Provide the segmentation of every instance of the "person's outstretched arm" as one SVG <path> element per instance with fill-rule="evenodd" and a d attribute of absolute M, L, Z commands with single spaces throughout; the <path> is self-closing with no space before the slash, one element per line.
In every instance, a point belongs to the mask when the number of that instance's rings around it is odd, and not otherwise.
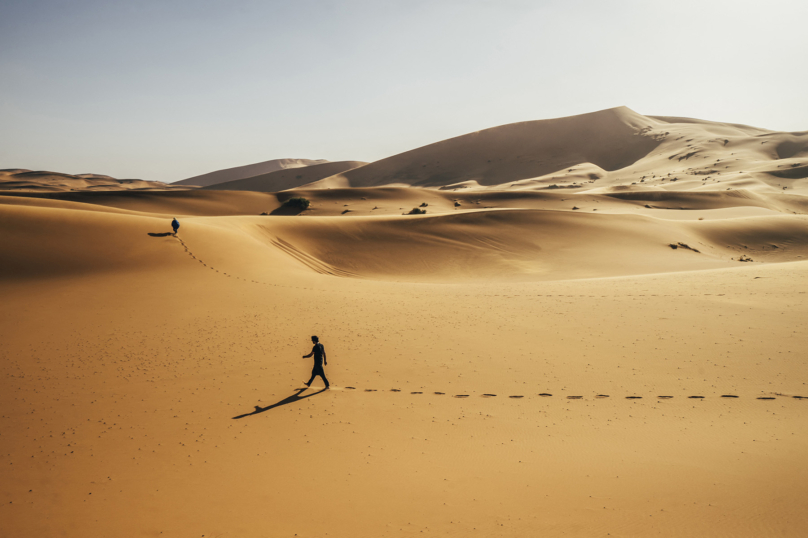
<path fill-rule="evenodd" d="M 312 352 L 307 355 L 305 355 L 301 358 L 307 358 L 311 357 L 314 353 L 314 349 L 313 348 Z"/>

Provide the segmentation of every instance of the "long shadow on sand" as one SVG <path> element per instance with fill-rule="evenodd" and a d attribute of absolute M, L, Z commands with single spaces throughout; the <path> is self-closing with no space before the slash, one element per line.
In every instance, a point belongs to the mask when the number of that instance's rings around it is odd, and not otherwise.
<path fill-rule="evenodd" d="M 255 410 L 253 412 L 233 417 L 233 419 L 239 419 L 258 414 L 281 406 L 300 401 L 300 400 L 312 397 L 325 391 L 327 389 L 324 388 L 305 396 L 300 396 L 307 388 L 301 388 L 294 394 L 276 403 L 266 407 L 255 406 Z"/>
<path fill-rule="evenodd" d="M 149 236 L 156 237 L 164 237 L 174 235 L 172 232 L 165 232 L 163 233 L 148 233 Z"/>

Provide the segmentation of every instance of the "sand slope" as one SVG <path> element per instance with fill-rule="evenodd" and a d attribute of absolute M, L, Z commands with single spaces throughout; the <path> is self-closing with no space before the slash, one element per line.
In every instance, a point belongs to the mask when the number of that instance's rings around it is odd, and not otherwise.
<path fill-rule="evenodd" d="M 0 202 L 0 536 L 239 536 L 359 537 L 440 536 L 802 537 L 808 527 L 808 375 L 806 323 L 808 316 L 808 200 L 801 192 L 805 135 L 678 118 L 647 118 L 619 109 L 544 124 L 531 122 L 447 141 L 431 156 L 454 159 L 447 175 L 420 165 L 420 149 L 280 193 L 208 189 L 100 192 L 4 192 Z M 311 334 L 319 334 L 328 354 L 329 392 L 319 379 L 307 390 Z M 563 169 L 579 188 L 549 188 L 556 172 L 498 185 L 499 178 L 546 172 L 572 157 L 589 160 Z M 721 173 L 697 174 L 727 151 L 733 159 Z M 552 132 L 568 133 L 557 155 L 545 154 Z M 299 195 L 312 201 L 306 211 L 292 211 L 281 203 Z M 497 168 L 478 156 L 488 148 L 503 160 Z M 403 186 L 400 169 L 428 187 Z M 173 215 L 182 223 L 178 236 L 169 232 Z M 575 145 L 575 136 L 591 132 L 590 143 Z M 355 180 L 383 186 L 341 187 Z M 451 177 L 467 178 L 463 188 L 450 184 Z M 517 147 L 535 151 L 523 161 Z"/>
<path fill-rule="evenodd" d="M 361 161 L 340 161 L 315 164 L 304 167 L 278 170 L 268 173 L 242 179 L 213 184 L 203 188 L 215 190 L 241 190 L 263 192 L 275 192 L 295 188 L 367 164 Z"/>
<path fill-rule="evenodd" d="M 571 192 L 609 192 L 622 189 L 708 190 L 745 189 L 772 193 L 778 191 L 808 193 L 808 132 L 782 133 L 747 126 L 681 118 L 642 115 L 624 107 L 571 117 L 518 123 L 484 130 L 428 145 L 313 183 L 310 188 L 354 187 L 398 185 L 471 189 L 486 187 L 500 189 L 567 189 Z"/>
<path fill-rule="evenodd" d="M 295 159 L 286 158 L 288 159 L 276 159 L 248 165 L 219 170 L 196 176 L 172 183 L 172 185 L 208 186 L 220 183 L 242 179 L 281 170 L 298 168 L 325 163 L 325 160 Z"/>
<path fill-rule="evenodd" d="M 713 253 L 699 254 L 658 245 L 656 234 L 674 232 L 719 246 L 737 226 L 769 241 L 793 224 L 792 239 L 801 237 L 804 216 L 696 221 L 670 229 L 652 217 L 579 214 L 571 211 L 501 210 L 418 217 L 187 217 L 179 237 L 147 235 L 166 221 L 141 215 L 5 204 L 0 207 L 0 249 L 15 253 L 14 266 L 2 265 L 1 351 L 0 514 L 4 533 L 13 536 L 159 535 L 320 536 L 481 535 L 756 536 L 800 536 L 808 521 L 804 512 L 808 414 L 804 366 L 807 263 L 737 263 Z M 514 281 L 505 273 L 526 260 L 592 271 L 651 264 L 679 272 L 585 280 Z M 308 335 L 320 334 L 328 351 L 332 392 L 297 389 L 308 373 Z M 432 283 L 393 282 L 434 273 L 429 267 L 446 270 Z M 351 258 L 375 279 L 348 274 L 343 263 Z M 711 271 L 681 272 L 689 262 Z"/>
<path fill-rule="evenodd" d="M 148 181 L 136 179 L 116 179 L 106 175 L 90 174 L 73 175 L 55 172 L 39 171 L 34 171 L 23 169 L 6 169 L 0 171 L 0 191 L 27 192 L 100 191 L 135 190 L 164 190 L 181 188 L 156 181 Z"/>
<path fill-rule="evenodd" d="M 659 144 L 653 137 L 637 134 L 650 123 L 658 123 L 623 107 L 573 117 L 517 123 L 484 130 L 443 141 L 387 158 L 323 181 L 321 186 L 344 186 L 359 187 L 398 184 L 417 186 L 442 186 L 470 181 L 486 186 L 506 183 L 548 174 L 585 162 L 591 163 L 603 171 L 621 169 L 646 155 Z"/>

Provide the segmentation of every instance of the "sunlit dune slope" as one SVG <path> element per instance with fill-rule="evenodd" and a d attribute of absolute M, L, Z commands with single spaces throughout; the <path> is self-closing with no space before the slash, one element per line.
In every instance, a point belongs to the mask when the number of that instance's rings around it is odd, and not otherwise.
<path fill-rule="evenodd" d="M 179 189 L 183 188 L 156 181 L 148 181 L 137 179 L 116 179 L 110 176 L 95 174 L 82 174 L 74 175 L 55 172 L 41 171 L 34 171 L 23 169 L 6 169 L 0 171 L 0 191 L 23 192 L 55 192 L 88 191 L 150 190 L 156 190 Z"/>
<path fill-rule="evenodd" d="M 328 161 L 324 160 L 298 159 L 285 158 L 287 159 L 276 159 L 253 164 L 235 167 L 211 172 L 172 183 L 172 185 L 203 186 L 209 186 L 219 183 L 237 180 L 269 173 L 280 170 L 300 168 L 312 165 L 322 164 Z"/>
<path fill-rule="evenodd" d="M 276 192 L 294 188 L 367 164 L 361 161 L 340 161 L 338 162 L 330 162 L 302 167 L 277 170 L 272 172 L 247 178 L 213 184 L 203 188 L 214 190 L 230 190 L 268 192 Z"/>
<path fill-rule="evenodd" d="M 95 210 L 102 208 L 115 208 L 133 212 L 172 216 L 204 215 L 209 216 L 242 215 L 256 215 L 276 209 L 280 204 L 274 194 L 254 192 L 211 192 L 198 189 L 185 190 L 154 192 L 109 192 L 89 193 L 85 192 L 67 193 L 43 193 L 0 196 L 0 204 L 13 205 L 40 205 L 44 207 L 64 207 L 60 204 L 71 203 L 69 207 L 74 209 Z"/>
<path fill-rule="evenodd" d="M 486 278 L 553 279 L 581 278 L 667 272 L 735 266 L 742 257 L 754 255 L 757 261 L 789 261 L 808 256 L 808 217 L 771 216 L 699 222 L 670 222 L 643 216 L 582 214 L 567 212 L 531 210 L 498 210 L 426 217 L 355 219 L 274 219 L 265 224 L 250 219 L 269 240 L 315 270 L 332 267 L 338 274 L 390 280 L 445 281 Z"/>
<path fill-rule="evenodd" d="M 430 216 L 330 217 L 273 217 L 269 216 L 183 217 L 180 237 L 194 237 L 194 252 L 200 261 L 255 278 L 263 273 L 262 264 L 282 262 L 304 273 L 321 273 L 347 277 L 428 282 L 489 279 L 550 280 L 669 272 L 737 266 L 742 258 L 752 257 L 757 262 L 783 262 L 808 257 L 808 216 L 781 215 L 700 221 L 671 221 L 640 215 L 521 209 L 517 210 L 478 210 Z M 9 278 L 45 273 L 102 271 L 133 266 L 158 266 L 166 262 L 157 246 L 162 243 L 156 236 L 170 231 L 167 218 L 108 212 L 76 211 L 71 209 L 0 204 L 3 251 L 16 253 L 1 271 Z"/>
<path fill-rule="evenodd" d="M 617 170 L 632 164 L 652 151 L 660 143 L 652 137 L 640 133 L 649 123 L 648 119 L 626 108 L 622 107 L 572 117 L 516 123 L 484 130 L 439 142 L 387 158 L 322 181 L 319 186 L 345 186 L 358 187 L 397 184 L 429 187 L 450 185 L 470 181 L 486 186 L 495 185 L 541 176 L 586 162 L 591 163 L 603 170 Z"/>
<path fill-rule="evenodd" d="M 743 189 L 767 192 L 808 192 L 808 132 L 782 133 L 743 125 L 661 116 L 643 116 L 623 106 L 583 115 L 499 126 L 435 143 L 368 164 L 362 167 L 323 179 L 303 188 L 359 187 L 387 185 L 425 186 L 459 190 L 487 188 L 506 189 L 566 189 L 568 193 L 655 189 L 674 190 L 712 190 Z"/>

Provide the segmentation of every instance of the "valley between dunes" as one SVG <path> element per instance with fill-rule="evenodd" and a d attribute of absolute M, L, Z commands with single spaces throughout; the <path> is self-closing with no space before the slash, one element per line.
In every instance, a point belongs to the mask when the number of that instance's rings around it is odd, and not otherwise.
<path fill-rule="evenodd" d="M 184 190 L 8 190 L 0 195 L 0 536 L 311 536 L 800 537 L 808 526 L 808 361 L 804 328 L 808 313 L 808 209 L 803 171 L 808 165 L 808 136 L 678 118 L 645 117 L 623 108 L 467 135 L 373 163 L 290 160 L 294 166 L 246 178 L 210 173 L 234 185 Z M 698 142 L 712 165 L 727 152 L 744 153 L 725 178 L 671 169 L 705 131 L 717 140 Z M 317 334 L 326 347 L 330 390 L 318 378 L 308 390 L 310 336 Z M 318 176 L 333 168 L 336 174 L 275 193 L 267 187 Z M 283 202 L 303 196 L 312 203 L 304 212 Z M 172 216 L 182 224 L 176 237 L 169 232 Z M 425 155 L 447 167 L 435 173 Z"/>

